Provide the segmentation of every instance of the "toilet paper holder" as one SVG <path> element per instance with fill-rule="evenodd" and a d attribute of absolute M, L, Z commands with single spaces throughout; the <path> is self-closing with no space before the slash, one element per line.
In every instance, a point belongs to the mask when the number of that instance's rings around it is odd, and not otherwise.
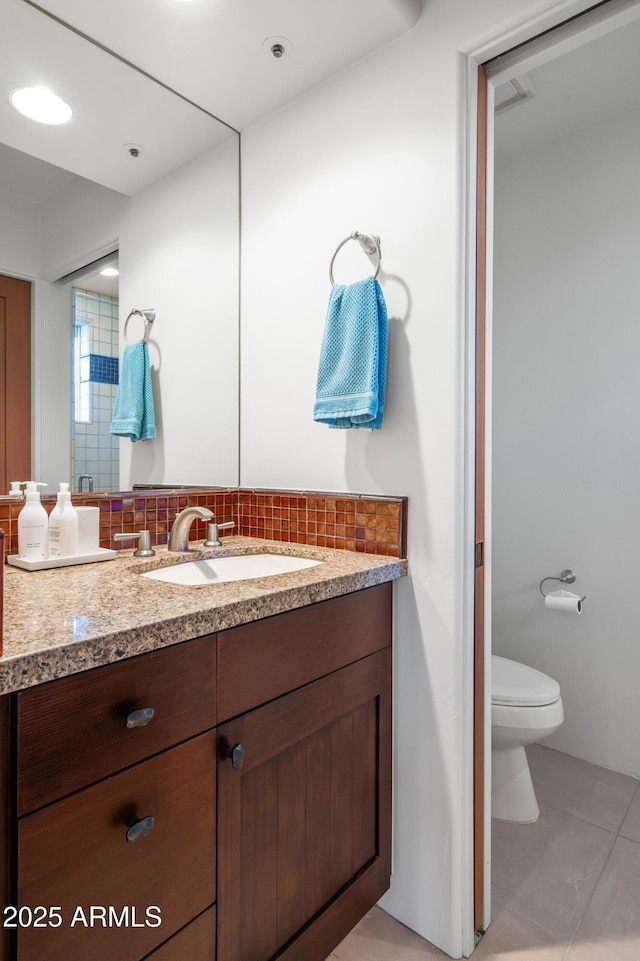
<path fill-rule="evenodd" d="M 559 576 L 547 576 L 540 581 L 539 590 L 543 597 L 547 596 L 543 590 L 543 584 L 548 580 L 554 580 L 570 584 L 574 583 L 576 579 L 576 575 L 574 571 L 570 569 L 564 569 Z M 581 597 L 581 601 L 585 601 L 586 595 Z"/>

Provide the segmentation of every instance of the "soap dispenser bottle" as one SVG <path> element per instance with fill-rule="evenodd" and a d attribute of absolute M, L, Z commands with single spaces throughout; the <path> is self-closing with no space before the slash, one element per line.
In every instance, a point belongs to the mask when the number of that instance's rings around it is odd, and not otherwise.
<path fill-rule="evenodd" d="M 62 482 L 59 486 L 56 504 L 49 517 L 49 556 L 53 558 L 58 557 L 68 557 L 78 554 L 78 515 L 71 502 L 71 496 L 69 490 L 69 484 Z"/>
<path fill-rule="evenodd" d="M 48 486 L 39 482 L 27 481 L 26 486 L 25 505 L 18 516 L 18 556 L 26 560 L 41 560 L 48 558 L 48 515 L 40 501 L 39 486 Z"/>

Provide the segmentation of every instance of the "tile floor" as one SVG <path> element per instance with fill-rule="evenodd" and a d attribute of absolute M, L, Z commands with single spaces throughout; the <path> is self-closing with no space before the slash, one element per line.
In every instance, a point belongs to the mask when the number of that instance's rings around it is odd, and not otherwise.
<path fill-rule="evenodd" d="M 472 957 L 474 961 L 640 961 L 640 782 L 536 744 L 527 752 L 541 812 L 538 822 L 529 826 L 493 821 L 492 864 L 492 923 Z M 335 950 L 329 961 L 437 961 L 446 955 L 376 907 Z"/>

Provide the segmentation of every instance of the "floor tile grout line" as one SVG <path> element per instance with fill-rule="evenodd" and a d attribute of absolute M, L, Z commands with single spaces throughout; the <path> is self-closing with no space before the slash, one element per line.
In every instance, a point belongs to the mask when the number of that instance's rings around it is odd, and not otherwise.
<path fill-rule="evenodd" d="M 609 843 L 604 860 L 595 880 L 590 896 L 582 909 L 571 934 L 567 932 L 568 942 L 563 950 L 562 961 L 569 961 L 570 955 L 578 937 L 582 924 L 600 887 L 619 838 L 637 844 L 640 848 L 640 839 L 625 836 L 622 832 L 624 823 L 635 801 L 640 800 L 640 779 L 629 775 L 636 782 L 626 807 L 620 817 L 615 819 L 615 827 L 605 827 L 601 823 L 597 823 L 584 813 L 559 807 L 555 803 L 544 802 L 544 807 L 569 819 L 569 825 L 572 821 L 578 824 L 587 825 L 607 834 Z M 542 775 L 537 783 L 534 778 L 534 786 L 536 793 L 543 792 L 544 786 L 548 779 Z M 508 889 L 493 881 L 500 892 L 507 892 Z M 604 804 L 603 811 L 609 811 L 611 806 Z M 596 932 L 593 939 L 595 943 L 600 943 Z M 607 771 L 606 767 L 601 770 Z M 624 801 L 624 796 L 620 799 Z M 589 764 L 594 762 L 585 762 Z"/>
<path fill-rule="evenodd" d="M 583 920 L 593 899 L 613 852 L 617 840 L 621 836 L 620 832 L 640 786 L 639 780 L 615 832 L 594 823 L 574 811 L 569 812 L 545 801 L 544 806 L 576 821 L 588 824 L 612 836 L 611 844 L 590 896 L 583 909 L 577 921 L 575 928 L 565 949 L 562 961 L 566 961 L 577 936 Z M 534 780 L 534 790 L 538 790 Z"/>
<path fill-rule="evenodd" d="M 620 827 L 615 831 L 603 826 L 602 824 L 598 824 L 584 816 L 574 811 L 569 811 L 563 808 L 555 806 L 547 801 L 543 801 L 542 804 L 546 807 L 550 809 L 566 816 L 574 818 L 584 824 L 587 824 L 598 829 L 603 831 L 616 837 Z M 620 828 L 622 823 L 621 821 Z"/>
<path fill-rule="evenodd" d="M 576 821 L 582 824 L 587 824 L 609 835 L 611 839 L 609 849 L 590 896 L 581 913 L 577 920 L 563 957 L 563 961 L 567 956 L 567 952 L 574 941 L 580 926 L 607 864 L 610 858 L 617 839 L 619 835 L 603 827 L 584 820 L 577 815 L 554 807 L 546 802 L 544 802 L 544 806 L 549 809 L 557 812 L 572 820 Z M 508 892 L 508 889 L 504 888 L 496 882 L 492 881 L 493 884 L 503 892 Z"/>
<path fill-rule="evenodd" d="M 632 807 L 638 793 L 640 786 L 640 781 L 639 779 L 635 789 L 629 802 L 628 806 L 622 819 L 617 833 L 617 837 L 626 837 L 623 835 L 621 835 L 622 828 L 631 808 Z M 625 838 L 628 840 L 633 840 L 635 839 L 629 838 Z"/>
<path fill-rule="evenodd" d="M 613 852 L 614 847 L 619 835 L 614 835 L 611 846 L 600 871 L 597 879 L 590 896 L 584 907 L 579 919 L 575 930 L 567 949 L 569 951 L 575 940 L 585 916 L 594 897 Z M 565 958 L 568 956 L 565 953 Z"/>

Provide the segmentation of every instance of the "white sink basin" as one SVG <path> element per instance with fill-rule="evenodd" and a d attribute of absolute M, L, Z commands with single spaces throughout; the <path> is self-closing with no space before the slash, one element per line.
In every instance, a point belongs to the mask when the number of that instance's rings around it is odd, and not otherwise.
<path fill-rule="evenodd" d="M 315 566 L 322 562 L 301 557 L 273 554 L 250 554 L 198 560 L 176 564 L 143 573 L 142 577 L 176 584 L 193 586 L 258 578 L 296 571 Z"/>

